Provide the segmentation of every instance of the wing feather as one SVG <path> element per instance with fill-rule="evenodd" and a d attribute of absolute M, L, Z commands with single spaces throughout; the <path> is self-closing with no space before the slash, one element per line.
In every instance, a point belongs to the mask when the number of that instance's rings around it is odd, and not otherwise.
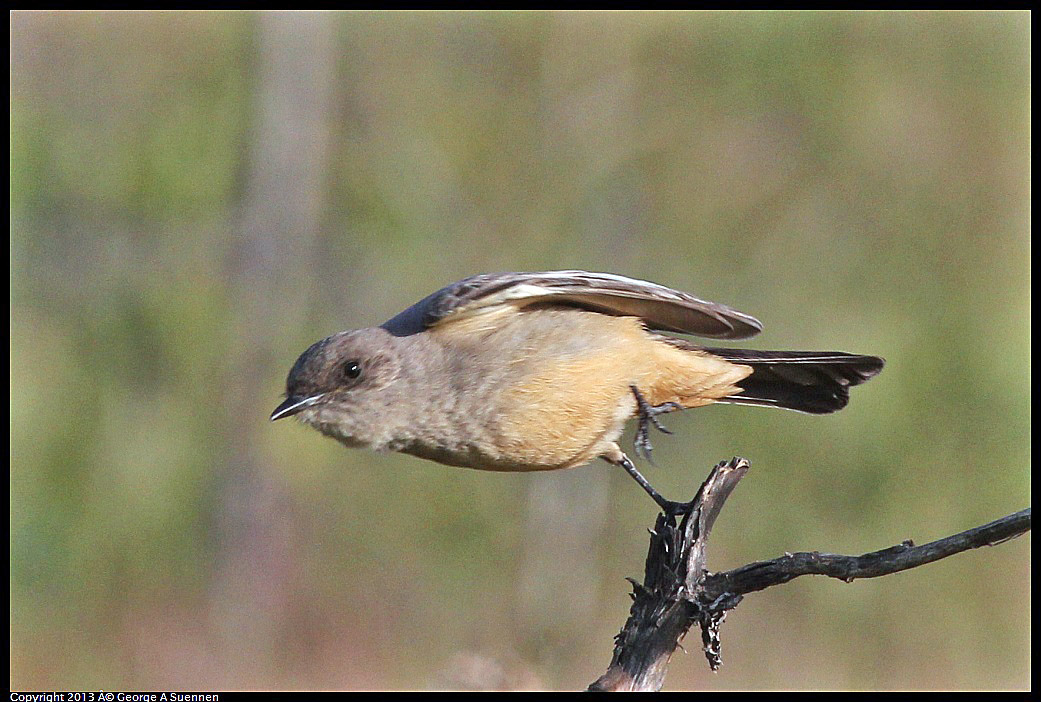
<path fill-rule="evenodd" d="M 639 317 L 650 329 L 721 339 L 741 339 L 751 337 L 760 331 L 763 325 L 755 318 L 723 305 L 700 299 L 689 294 L 649 282 L 612 274 L 570 270 L 532 273 L 502 273 L 477 275 L 454 283 L 436 292 L 385 323 L 384 328 L 397 335 L 414 334 L 426 329 L 508 305 L 520 308 L 541 305 L 576 307 L 611 315 Z"/>

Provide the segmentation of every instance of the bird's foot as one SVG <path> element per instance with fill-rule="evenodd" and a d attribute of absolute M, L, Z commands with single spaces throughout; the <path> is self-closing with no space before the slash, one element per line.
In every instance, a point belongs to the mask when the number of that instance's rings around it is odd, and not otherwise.
<path fill-rule="evenodd" d="M 666 434 L 673 434 L 656 418 L 660 415 L 683 409 L 678 403 L 670 402 L 657 405 L 650 405 L 636 386 L 630 386 L 637 404 L 637 415 L 638 425 L 634 440 L 634 447 L 637 455 L 652 463 L 652 445 L 648 435 L 651 426 Z"/>

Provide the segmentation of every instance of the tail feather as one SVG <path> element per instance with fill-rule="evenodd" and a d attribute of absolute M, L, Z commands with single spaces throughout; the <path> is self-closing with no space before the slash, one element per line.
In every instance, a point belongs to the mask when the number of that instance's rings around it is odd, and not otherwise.
<path fill-rule="evenodd" d="M 719 402 L 778 407 L 816 414 L 827 414 L 841 409 L 848 403 L 850 387 L 858 385 L 877 375 L 884 365 L 884 358 L 836 352 L 765 351 L 739 349 L 704 348 L 702 350 L 730 361 L 753 367 L 752 374 L 738 383 L 742 392 L 724 398 Z"/>

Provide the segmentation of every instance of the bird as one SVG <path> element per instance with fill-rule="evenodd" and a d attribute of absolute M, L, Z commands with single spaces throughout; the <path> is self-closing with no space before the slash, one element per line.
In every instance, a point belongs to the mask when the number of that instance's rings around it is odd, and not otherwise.
<path fill-rule="evenodd" d="M 676 514 L 690 504 L 667 500 L 643 476 L 617 442 L 628 419 L 636 418 L 635 455 L 651 460 L 650 428 L 669 433 L 658 418 L 667 413 L 719 403 L 781 408 L 812 414 L 828 414 L 846 407 L 850 389 L 877 375 L 885 365 L 882 357 L 830 351 L 768 351 L 702 346 L 678 335 L 725 340 L 744 340 L 760 332 L 763 324 L 748 314 L 659 284 L 610 273 L 566 270 L 478 274 L 443 287 L 380 325 L 339 332 L 314 343 L 300 355 L 287 375 L 285 398 L 269 416 L 272 421 L 292 416 L 347 446 L 399 452 L 449 465 L 493 471 L 540 471 L 572 468 L 599 458 L 626 470 L 666 514 Z"/>

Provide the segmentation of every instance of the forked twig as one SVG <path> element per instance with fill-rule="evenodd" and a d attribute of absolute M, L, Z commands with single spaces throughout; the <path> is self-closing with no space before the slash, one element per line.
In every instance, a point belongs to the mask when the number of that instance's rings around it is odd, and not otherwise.
<path fill-rule="evenodd" d="M 715 466 L 677 525 L 676 516 L 658 515 L 651 537 L 643 584 L 631 579 L 633 603 L 628 620 L 617 636 L 612 661 L 606 673 L 588 687 L 590 691 L 656 691 L 661 689 L 670 657 L 694 622 L 700 624 L 704 651 L 713 671 L 721 665 L 719 629 L 727 611 L 736 607 L 744 595 L 811 574 L 825 575 L 849 582 L 858 578 L 878 577 L 915 567 L 970 549 L 1002 543 L 1031 529 L 1031 512 L 1029 508 L 990 523 L 917 547 L 910 540 L 889 548 L 857 556 L 802 552 L 753 563 L 722 573 L 709 574 L 705 569 L 706 545 L 712 526 L 724 503 L 750 466 L 747 460 L 736 457 Z"/>

